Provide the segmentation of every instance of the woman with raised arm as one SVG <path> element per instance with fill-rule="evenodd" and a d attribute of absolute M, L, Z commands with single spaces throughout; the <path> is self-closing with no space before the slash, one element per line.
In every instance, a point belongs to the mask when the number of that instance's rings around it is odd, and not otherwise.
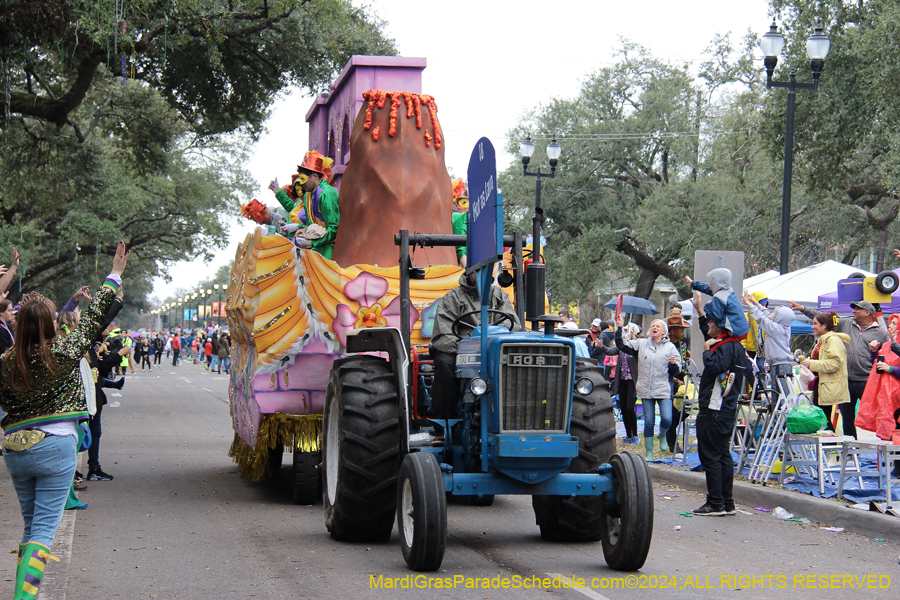
<path fill-rule="evenodd" d="M 65 336 L 57 337 L 54 322 L 55 305 L 38 293 L 24 295 L 16 326 L 15 345 L 0 358 L 0 405 L 7 414 L 0 423 L 4 429 L 3 452 L 6 465 L 18 497 L 25 530 L 19 547 L 15 591 L 15 599 L 36 599 L 48 559 L 59 560 L 50 554 L 50 548 L 59 523 L 76 466 L 77 427 L 86 425 L 88 414 L 79 362 L 104 326 L 104 316 L 118 289 L 128 256 L 124 243 L 119 242 L 112 270 L 74 330 Z"/>
<path fill-rule="evenodd" d="M 620 314 L 616 320 L 615 344 L 620 351 L 637 357 L 638 365 L 638 376 L 635 385 L 636 396 L 641 399 L 644 415 L 645 460 L 653 459 L 653 441 L 656 411 L 658 406 L 660 416 L 659 437 L 660 450 L 664 452 L 668 451 L 668 447 L 666 435 L 672 419 L 672 404 L 670 379 L 680 373 L 682 364 L 679 352 L 669 340 L 667 322 L 659 319 L 652 321 L 649 331 L 650 337 L 631 340 L 624 340 L 622 333 L 624 321 Z"/>

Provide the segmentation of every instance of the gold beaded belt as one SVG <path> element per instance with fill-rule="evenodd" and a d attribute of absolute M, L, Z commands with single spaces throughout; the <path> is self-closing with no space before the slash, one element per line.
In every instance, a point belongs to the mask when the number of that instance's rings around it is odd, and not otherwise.
<path fill-rule="evenodd" d="M 26 450 L 34 446 L 43 440 L 47 435 L 44 431 L 32 429 L 26 429 L 10 433 L 5 435 L 2 444 L 3 449 L 17 452 Z"/>

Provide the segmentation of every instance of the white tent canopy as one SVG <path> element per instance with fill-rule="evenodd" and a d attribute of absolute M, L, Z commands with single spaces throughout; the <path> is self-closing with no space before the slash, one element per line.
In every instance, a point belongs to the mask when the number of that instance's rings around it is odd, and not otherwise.
<path fill-rule="evenodd" d="M 780 276 L 780 272 L 776 270 L 769 270 L 743 280 L 743 289 L 747 289 L 769 280 Z"/>
<path fill-rule="evenodd" d="M 791 301 L 810 308 L 817 308 L 819 295 L 825 294 L 836 291 L 839 280 L 848 278 L 851 273 L 862 273 L 867 277 L 875 277 L 873 273 L 832 260 L 828 260 L 805 268 L 782 275 L 759 280 L 765 273 L 744 281 L 744 290 L 752 292 L 764 292 L 769 299 L 769 305 L 786 305 Z"/>

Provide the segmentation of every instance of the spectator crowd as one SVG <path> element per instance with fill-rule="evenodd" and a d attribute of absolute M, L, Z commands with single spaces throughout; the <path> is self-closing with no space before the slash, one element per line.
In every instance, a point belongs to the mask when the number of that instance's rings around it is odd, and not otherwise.
<path fill-rule="evenodd" d="M 13 249 L 11 266 L 0 265 L 0 405 L 4 435 L 1 450 L 23 514 L 24 530 L 18 553 L 15 598 L 36 598 L 47 560 L 59 560 L 51 554 L 51 547 L 63 510 L 88 508 L 75 493 L 86 489 L 86 481 L 111 481 L 115 478 L 101 467 L 100 456 L 103 407 L 109 406 L 106 390 L 122 391 L 127 376 L 162 367 L 163 352 L 176 368 L 184 359 L 203 364 L 206 371 L 229 374 L 231 342 L 229 333 L 215 325 L 193 331 L 182 330 L 130 332 L 114 323 L 125 301 L 122 277 L 129 255 L 123 242 L 118 244 L 112 271 L 95 293 L 89 286 L 81 286 L 57 312 L 55 303 L 37 292 L 27 293 L 16 305 L 7 298 L 7 290 L 19 267 L 19 254 Z M 87 477 L 76 470 L 77 452 L 87 452 Z"/>
<path fill-rule="evenodd" d="M 900 430 L 900 315 L 891 315 L 887 323 L 878 306 L 864 300 L 851 303 L 852 315 L 842 317 L 833 312 L 819 312 L 794 302 L 770 309 L 765 293 L 735 295 L 729 270 L 719 268 L 708 273 L 708 283 L 686 279 L 695 291 L 692 302 L 704 343 L 695 374 L 699 411 L 696 416 L 697 451 L 707 479 L 708 499 L 694 514 L 716 516 L 736 514 L 731 494 L 734 467 L 730 450 L 741 395 L 746 402 L 755 383 L 767 378 L 775 388 L 775 395 L 790 395 L 797 371 L 808 376 L 795 378 L 804 382 L 798 398 L 821 408 L 825 416 L 824 429 L 858 439 L 858 424 L 889 444 L 894 430 Z M 590 357 L 603 364 L 625 428 L 623 444 L 643 445 L 645 459 L 652 460 L 656 443 L 661 452 L 681 453 L 675 433 L 681 413 L 676 405 L 689 380 L 690 349 L 687 338 L 692 324 L 683 317 L 680 303 L 675 305 L 667 319 L 653 319 L 647 332 L 619 315 L 615 321 L 592 320 L 584 340 Z M 810 353 L 793 349 L 791 327 L 794 320 L 809 318 L 815 340 Z M 636 405 L 641 403 L 644 425 L 639 429 Z M 569 320 L 568 310 L 558 312 L 564 322 Z M 894 464 L 893 476 L 900 476 L 900 464 Z M 702 306 L 701 292 L 712 299 Z"/>

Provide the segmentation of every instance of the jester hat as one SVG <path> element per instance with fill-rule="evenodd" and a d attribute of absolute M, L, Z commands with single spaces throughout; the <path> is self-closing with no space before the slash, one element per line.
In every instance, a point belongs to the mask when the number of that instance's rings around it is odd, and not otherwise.
<path fill-rule="evenodd" d="M 304 170 L 317 173 L 321 175 L 326 179 L 331 181 L 331 168 L 334 163 L 333 159 L 324 156 L 314 149 L 306 153 L 302 162 L 298 167 L 298 173 Z"/>

